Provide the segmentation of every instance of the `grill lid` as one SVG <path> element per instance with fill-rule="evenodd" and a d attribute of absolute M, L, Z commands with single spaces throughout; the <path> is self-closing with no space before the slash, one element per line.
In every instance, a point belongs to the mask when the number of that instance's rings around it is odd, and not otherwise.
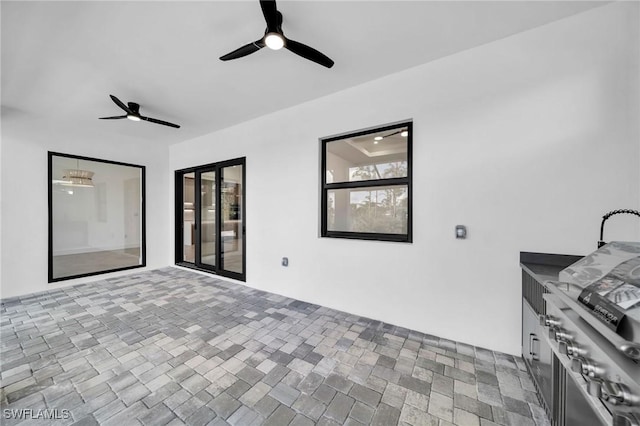
<path fill-rule="evenodd" d="M 570 292 L 571 297 L 582 303 L 597 317 L 608 326 L 615 331 L 628 320 L 632 321 L 624 327 L 640 328 L 640 242 L 613 242 L 604 246 L 561 271 L 559 275 L 559 281 L 572 284 L 583 290 Z"/>

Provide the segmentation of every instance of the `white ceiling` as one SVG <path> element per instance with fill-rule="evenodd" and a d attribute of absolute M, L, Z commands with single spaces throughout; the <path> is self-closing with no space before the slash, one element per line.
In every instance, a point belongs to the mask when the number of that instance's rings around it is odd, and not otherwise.
<path fill-rule="evenodd" d="M 284 15 L 283 30 L 288 37 L 316 48 L 334 60 L 335 67 L 328 69 L 299 57 L 286 50 L 272 51 L 265 49 L 247 57 L 227 62 L 220 61 L 218 57 L 263 36 L 265 25 L 258 1 L 166 1 L 112 2 L 4 1 L 0 2 L 1 22 L 2 131 L 4 135 L 41 141 L 53 136 L 90 140 L 94 143 L 125 144 L 132 140 L 147 140 L 166 145 L 192 138 L 480 45 L 575 14 L 603 4 L 598 2 L 495 1 L 279 1 L 278 8 Z M 123 114 L 109 98 L 109 94 L 141 104 L 140 114 L 180 124 L 180 129 L 126 120 L 98 120 L 98 117 Z"/>

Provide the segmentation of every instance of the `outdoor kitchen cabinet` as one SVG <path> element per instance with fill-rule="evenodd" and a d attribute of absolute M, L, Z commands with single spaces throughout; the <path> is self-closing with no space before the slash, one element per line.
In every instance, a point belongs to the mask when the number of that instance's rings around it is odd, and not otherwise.
<path fill-rule="evenodd" d="M 554 403 L 558 398 L 559 384 L 557 379 L 559 367 L 545 336 L 546 328 L 540 324 L 540 318 L 547 314 L 545 301 L 542 296 L 548 292 L 543 283 L 549 280 L 557 280 L 560 271 L 581 258 L 576 256 L 557 255 L 521 252 L 520 259 L 522 270 L 522 356 L 531 375 L 541 403 L 550 419 L 559 417 L 556 411 L 560 408 Z"/>

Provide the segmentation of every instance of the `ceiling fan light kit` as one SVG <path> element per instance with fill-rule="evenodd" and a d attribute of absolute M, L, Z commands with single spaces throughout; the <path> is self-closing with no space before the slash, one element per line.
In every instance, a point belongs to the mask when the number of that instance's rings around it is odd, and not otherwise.
<path fill-rule="evenodd" d="M 265 41 L 266 46 L 273 50 L 279 50 L 283 47 L 285 43 L 283 38 L 280 34 L 276 33 L 268 33 L 265 37 L 264 41 Z"/>
<path fill-rule="evenodd" d="M 282 26 L 283 16 L 277 9 L 275 0 L 259 0 L 267 26 L 263 38 L 245 45 L 219 58 L 224 61 L 240 58 L 256 52 L 266 46 L 274 50 L 278 50 L 283 47 L 292 52 L 306 59 L 310 60 L 331 69 L 335 62 L 319 51 L 299 42 L 289 39 L 285 37 L 281 27 Z"/>
<path fill-rule="evenodd" d="M 156 119 L 150 117 L 142 116 L 139 111 L 140 105 L 136 103 L 132 102 L 128 102 L 126 105 L 116 97 L 114 95 L 110 95 L 110 96 L 114 103 L 120 107 L 127 114 L 119 116 L 101 117 L 99 119 L 122 119 L 126 118 L 132 121 L 146 121 L 171 127 L 177 128 L 181 127 L 179 125 L 165 121 Z"/>

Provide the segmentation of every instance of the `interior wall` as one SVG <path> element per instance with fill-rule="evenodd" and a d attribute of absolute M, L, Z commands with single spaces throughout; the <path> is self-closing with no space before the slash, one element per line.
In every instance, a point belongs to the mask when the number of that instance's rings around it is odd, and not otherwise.
<path fill-rule="evenodd" d="M 127 235 L 126 218 L 137 217 L 137 223 L 141 222 L 140 201 L 141 172 L 139 168 L 92 161 L 82 161 L 77 164 L 74 158 L 55 156 L 53 167 L 53 179 L 63 180 L 64 170 L 79 167 L 94 172 L 92 188 L 73 187 L 53 185 L 53 220 L 55 232 L 53 240 L 53 256 L 111 250 L 120 250 L 124 248 L 139 247 L 142 235 L 140 225 L 135 226 L 136 235 Z M 130 185 L 129 189 L 138 200 L 134 205 L 128 205 L 125 201 L 128 194 L 126 185 Z"/>
<path fill-rule="evenodd" d="M 247 285 L 464 342 L 514 354 L 520 354 L 520 275 L 518 262 L 520 250 L 583 255 L 596 249 L 601 215 L 612 209 L 640 207 L 638 115 L 638 3 L 622 2 L 599 8 L 264 117 L 170 147 L 170 170 L 246 156 L 247 178 Z M 412 118 L 414 125 L 413 244 L 319 238 L 319 138 Z M 631 218 L 622 218 L 606 228 L 610 239 L 640 240 L 640 225 Z M 455 224 L 468 226 L 468 240 L 454 239 Z M 282 256 L 289 256 L 289 268 L 279 265 Z"/>
<path fill-rule="evenodd" d="M 63 135 L 52 131 L 48 140 L 34 140 L 23 136 L 20 127 L 10 128 L 5 125 L 2 129 L 1 181 L 2 185 L 2 243 L 0 265 L 0 297 L 5 298 L 53 289 L 130 273 L 125 271 L 70 280 L 48 284 L 48 203 L 47 152 L 51 151 L 146 166 L 146 251 L 147 269 L 166 266 L 171 253 L 170 236 L 166 230 L 171 229 L 169 211 L 172 207 L 172 198 L 168 188 L 170 184 L 170 174 L 168 170 L 168 148 L 159 146 L 151 141 L 132 141 L 122 137 L 110 145 L 93 144 L 85 138 Z"/>

